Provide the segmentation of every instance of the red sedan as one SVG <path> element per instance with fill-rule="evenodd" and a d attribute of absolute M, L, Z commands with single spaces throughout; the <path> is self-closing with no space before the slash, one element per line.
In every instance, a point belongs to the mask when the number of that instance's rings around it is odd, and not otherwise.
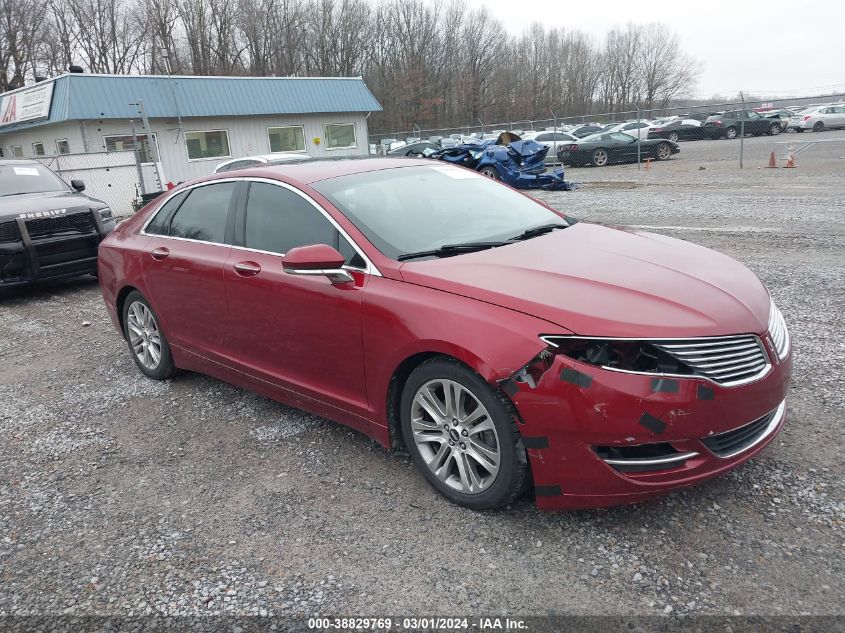
<path fill-rule="evenodd" d="M 717 252 L 659 235 L 578 222 L 506 186 L 458 167 L 405 158 L 306 162 L 220 174 L 182 185 L 119 226 L 99 247 L 99 277 L 106 306 L 140 370 L 153 379 L 170 378 L 179 369 L 201 372 L 357 428 L 388 448 L 406 446 L 422 475 L 449 500 L 476 509 L 501 506 L 533 487 L 539 508 L 552 509 L 611 505 L 641 500 L 717 476 L 748 460 L 770 443 L 782 426 L 791 367 L 790 339 L 783 319 L 762 283 L 743 265 Z"/>

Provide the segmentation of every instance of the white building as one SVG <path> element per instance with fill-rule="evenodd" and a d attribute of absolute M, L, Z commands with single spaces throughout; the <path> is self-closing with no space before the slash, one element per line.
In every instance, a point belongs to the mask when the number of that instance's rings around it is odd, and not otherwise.
<path fill-rule="evenodd" d="M 94 75 L 70 73 L 1 95 L 0 112 L 0 156 L 44 159 L 53 156 L 118 152 L 133 149 L 133 129 L 140 153 L 146 191 L 158 190 L 154 156 L 145 130 L 142 112 L 146 115 L 152 137 L 159 154 L 164 183 L 175 183 L 212 173 L 217 164 L 229 158 L 278 152 L 302 152 L 314 157 L 368 154 L 368 114 L 382 109 L 361 78 L 276 78 Z"/>

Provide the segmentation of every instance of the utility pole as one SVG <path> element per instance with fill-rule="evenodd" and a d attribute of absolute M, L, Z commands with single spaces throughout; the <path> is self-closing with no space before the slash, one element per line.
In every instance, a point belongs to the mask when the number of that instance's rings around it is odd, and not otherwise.
<path fill-rule="evenodd" d="M 742 114 L 740 130 L 740 168 L 743 169 L 744 142 L 745 130 L 745 126 L 746 108 L 745 103 L 744 96 L 742 91 L 740 91 L 740 95 L 742 103 Z"/>

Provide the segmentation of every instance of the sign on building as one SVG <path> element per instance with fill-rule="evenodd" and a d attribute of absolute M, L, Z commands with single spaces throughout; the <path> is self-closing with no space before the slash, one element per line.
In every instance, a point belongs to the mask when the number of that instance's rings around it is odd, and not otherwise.
<path fill-rule="evenodd" d="M 26 121 L 49 117 L 53 88 L 53 81 L 4 95 L 0 104 L 0 127 Z"/>

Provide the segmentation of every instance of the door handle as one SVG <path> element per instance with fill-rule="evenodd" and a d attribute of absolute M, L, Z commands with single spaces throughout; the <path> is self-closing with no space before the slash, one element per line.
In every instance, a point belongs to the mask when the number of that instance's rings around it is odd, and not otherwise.
<path fill-rule="evenodd" d="M 256 276 L 261 271 L 261 267 L 257 263 L 250 261 L 240 262 L 234 264 L 234 270 L 239 276 L 246 277 Z"/>
<path fill-rule="evenodd" d="M 168 257 L 170 252 L 168 248 L 162 247 L 153 249 L 150 254 L 154 260 L 160 261 Z"/>

